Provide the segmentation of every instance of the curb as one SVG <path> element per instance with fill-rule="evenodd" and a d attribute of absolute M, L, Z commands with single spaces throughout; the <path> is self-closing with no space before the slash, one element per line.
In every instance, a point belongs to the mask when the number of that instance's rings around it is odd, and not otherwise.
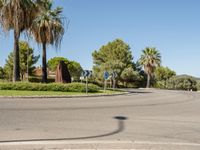
<path fill-rule="evenodd" d="M 184 150 L 188 149 L 192 150 L 196 150 L 200 148 L 200 144 L 198 143 L 186 143 L 166 142 L 161 142 L 141 141 L 120 141 L 115 140 L 117 141 L 38 141 L 18 142 L 0 142 L 0 149 L 5 150 L 14 150 L 12 149 L 19 150 L 71 150 L 76 149 L 76 150 L 80 149 L 89 150 L 117 150 L 168 150 L 171 149 L 176 150 Z"/>
<path fill-rule="evenodd" d="M 14 150 L 12 149 L 19 150 L 70 150 L 74 149 L 79 150 L 77 149 L 91 150 L 104 150 L 108 149 L 112 150 L 117 149 L 119 150 L 124 149 L 122 150 L 132 149 L 133 145 L 131 141 L 57 141 L 45 142 L 41 142 L 37 141 L 39 142 L 23 142 L 5 143 L 0 143 L 0 149 L 5 150 Z"/>

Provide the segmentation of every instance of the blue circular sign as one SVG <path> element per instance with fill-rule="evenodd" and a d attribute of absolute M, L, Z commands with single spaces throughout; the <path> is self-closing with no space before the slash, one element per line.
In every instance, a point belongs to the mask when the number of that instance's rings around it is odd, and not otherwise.
<path fill-rule="evenodd" d="M 104 73 L 104 78 L 106 81 L 109 77 L 109 74 L 106 70 Z"/>

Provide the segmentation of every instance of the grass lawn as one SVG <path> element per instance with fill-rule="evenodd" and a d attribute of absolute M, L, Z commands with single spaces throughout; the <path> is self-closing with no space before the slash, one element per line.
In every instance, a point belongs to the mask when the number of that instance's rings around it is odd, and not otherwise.
<path fill-rule="evenodd" d="M 11 90 L 0 90 L 0 96 L 66 96 L 81 95 L 87 95 L 86 93 L 74 92 L 63 92 L 47 91 L 27 91 Z M 103 94 L 115 94 L 122 93 L 118 91 L 114 91 L 108 90 L 104 93 L 104 91 L 102 91 L 95 93 L 88 93 L 88 95 Z"/>

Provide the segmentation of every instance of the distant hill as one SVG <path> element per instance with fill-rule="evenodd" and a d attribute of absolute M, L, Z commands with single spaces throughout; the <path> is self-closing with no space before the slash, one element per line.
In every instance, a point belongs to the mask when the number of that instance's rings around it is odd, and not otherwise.
<path fill-rule="evenodd" d="M 190 77 L 195 79 L 196 80 L 200 81 L 200 78 L 192 76 L 190 75 L 184 74 L 182 75 L 178 75 L 175 77 L 184 77 L 182 78 L 186 77 Z"/>

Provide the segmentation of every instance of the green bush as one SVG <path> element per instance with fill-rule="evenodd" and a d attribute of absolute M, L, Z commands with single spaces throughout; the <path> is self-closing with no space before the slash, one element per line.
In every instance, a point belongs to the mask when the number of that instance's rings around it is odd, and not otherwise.
<path fill-rule="evenodd" d="M 67 83 L 69 84 L 53 83 L 46 84 L 38 83 L 26 83 L 20 82 L 16 83 L 6 82 L 8 83 L 4 82 L 6 83 L 0 83 L 0 90 L 15 90 L 32 91 L 53 91 L 70 92 L 85 92 L 85 88 L 86 88 L 85 84 L 79 83 Z M 88 84 L 88 92 L 97 92 L 101 89 L 99 87 L 93 84 Z"/>
<path fill-rule="evenodd" d="M 155 88 L 165 89 L 166 87 L 166 81 L 156 81 L 155 86 Z"/>
<path fill-rule="evenodd" d="M 197 81 L 197 90 L 200 91 L 200 81 Z"/>
<path fill-rule="evenodd" d="M 191 90 L 196 91 L 197 89 L 197 82 L 194 78 L 190 77 L 173 77 L 169 79 L 166 84 L 166 88 L 169 89 L 185 90 Z"/>
<path fill-rule="evenodd" d="M 1 79 L 0 78 L 0 82 L 5 82 L 5 80 Z"/>
<path fill-rule="evenodd" d="M 38 77 L 30 76 L 29 78 L 29 82 L 37 83 L 41 83 L 42 79 L 42 77 Z M 47 81 L 48 83 L 52 83 L 55 82 L 55 78 L 48 78 Z"/>

